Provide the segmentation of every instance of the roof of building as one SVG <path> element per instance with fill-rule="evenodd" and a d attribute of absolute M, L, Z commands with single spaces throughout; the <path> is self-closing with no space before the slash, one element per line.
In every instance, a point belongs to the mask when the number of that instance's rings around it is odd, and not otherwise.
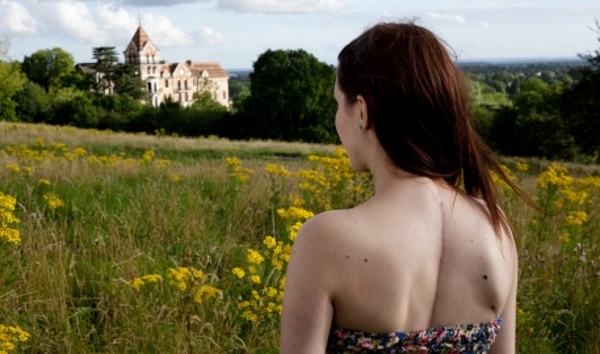
<path fill-rule="evenodd" d="M 135 44 L 138 50 L 142 50 L 146 44 L 149 40 L 149 36 L 148 35 L 142 27 L 141 24 L 136 31 L 131 41 Z"/>
<path fill-rule="evenodd" d="M 86 74 L 92 74 L 96 72 L 95 65 L 97 63 L 78 63 L 75 65 L 75 69 L 77 69 Z"/>
<path fill-rule="evenodd" d="M 219 63 L 215 62 L 194 62 L 188 61 L 187 63 L 191 70 L 193 74 L 197 75 L 201 75 L 203 71 L 208 71 L 209 77 L 214 78 L 228 78 L 229 76 L 227 72 L 223 69 Z"/>

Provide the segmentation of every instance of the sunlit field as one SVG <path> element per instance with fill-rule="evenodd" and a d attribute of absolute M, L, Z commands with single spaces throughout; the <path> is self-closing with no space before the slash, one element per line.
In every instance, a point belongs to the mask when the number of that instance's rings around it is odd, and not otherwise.
<path fill-rule="evenodd" d="M 305 219 L 327 209 L 352 207 L 373 193 L 368 176 L 351 173 L 344 150 L 337 146 L 262 141 L 238 142 L 209 137 L 195 139 L 113 133 L 54 126 L 0 123 L 0 353 L 278 353 L 279 320 L 286 267 L 295 235 Z M 597 238 L 600 233 L 600 167 L 552 163 L 548 161 L 501 158 L 508 172 L 547 213 L 541 213 L 526 205 L 499 182 L 505 209 L 516 235 L 520 256 L 517 345 L 520 353 L 600 353 L 600 262 Z"/>

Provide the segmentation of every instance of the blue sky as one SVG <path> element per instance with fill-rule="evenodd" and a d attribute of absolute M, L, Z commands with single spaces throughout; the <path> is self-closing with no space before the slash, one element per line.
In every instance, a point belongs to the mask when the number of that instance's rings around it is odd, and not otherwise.
<path fill-rule="evenodd" d="M 273 0 L 0 0 L 0 36 L 8 38 L 10 45 L 8 56 L 13 59 L 20 60 L 40 49 L 59 47 L 71 53 L 77 62 L 92 62 L 92 48 L 102 46 L 114 46 L 121 53 L 125 48 L 141 20 L 142 25 L 161 52 L 161 59 L 174 62 L 190 59 L 196 61 L 217 61 L 227 69 L 248 69 L 262 52 L 268 49 L 304 49 L 326 63 L 335 64 L 337 54 L 343 45 L 361 33 L 364 28 L 379 21 L 418 18 L 420 24 L 431 29 L 451 46 L 460 60 L 551 58 L 575 58 L 578 53 L 589 53 L 600 48 L 599 34 L 594 32 L 596 18 L 600 19 L 600 1 L 596 0 L 489 0 Z"/>

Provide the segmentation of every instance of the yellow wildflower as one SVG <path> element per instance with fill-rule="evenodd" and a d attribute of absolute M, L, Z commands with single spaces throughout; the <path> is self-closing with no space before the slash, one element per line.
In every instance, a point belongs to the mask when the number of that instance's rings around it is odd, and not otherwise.
<path fill-rule="evenodd" d="M 249 310 L 248 310 L 243 313 L 242 312 L 242 317 L 247 320 L 253 323 L 257 322 L 258 318 L 258 317 L 256 314 Z"/>
<path fill-rule="evenodd" d="M 526 163 L 517 162 L 515 167 L 517 171 L 525 172 L 529 170 L 529 165 Z"/>
<path fill-rule="evenodd" d="M 261 254 L 257 251 L 253 249 L 249 248 L 247 251 L 247 260 L 249 263 L 260 264 L 264 261 L 264 259 Z"/>
<path fill-rule="evenodd" d="M 155 152 L 152 150 L 148 150 L 143 154 L 142 159 L 141 159 L 143 163 L 151 163 L 155 156 Z"/>
<path fill-rule="evenodd" d="M 158 282 L 163 280 L 163 278 L 161 275 L 157 274 L 149 274 L 143 276 L 142 279 L 147 282 L 152 283 Z"/>
<path fill-rule="evenodd" d="M 297 207 L 294 207 L 294 206 L 287 209 L 279 209 L 277 210 L 277 214 L 281 217 L 285 219 L 292 220 L 306 220 L 314 216 L 314 215 L 315 214 L 310 211 Z"/>
<path fill-rule="evenodd" d="M 273 248 L 276 244 L 277 243 L 275 238 L 272 236 L 266 236 L 264 239 L 263 243 L 267 246 L 268 249 Z"/>
<path fill-rule="evenodd" d="M 87 153 L 85 149 L 81 147 L 76 147 L 72 152 L 75 156 L 80 157 L 82 157 L 86 155 Z"/>
<path fill-rule="evenodd" d="M 231 272 L 239 278 L 243 278 L 245 275 L 245 273 L 243 269 L 238 267 L 235 267 Z"/>
<path fill-rule="evenodd" d="M 58 198 L 59 197 L 52 193 L 47 193 L 43 195 L 43 198 L 46 202 L 48 206 L 51 210 L 54 210 L 64 205 L 63 201 Z"/>
<path fill-rule="evenodd" d="M 13 173 L 17 173 L 20 172 L 20 168 L 16 163 L 12 163 L 12 164 L 5 165 L 5 168 L 13 172 Z"/>
<path fill-rule="evenodd" d="M 194 297 L 194 301 L 201 304 L 212 298 L 221 294 L 221 291 L 217 288 L 210 285 L 202 285 L 197 291 Z"/>
<path fill-rule="evenodd" d="M 291 241 L 294 241 L 297 236 L 297 234 L 302 226 L 302 222 L 298 222 L 288 227 L 288 236 Z"/>
<path fill-rule="evenodd" d="M 0 323 L 0 353 L 5 354 L 9 353 L 15 350 L 18 342 L 26 342 L 30 338 L 30 334 L 19 327 L 13 326 L 7 326 Z"/>
<path fill-rule="evenodd" d="M 570 234 L 567 232 L 562 232 L 558 237 L 559 240 L 566 243 L 570 241 Z"/>
<path fill-rule="evenodd" d="M 253 283 L 259 284 L 261 283 L 261 279 L 259 275 L 252 275 L 251 274 L 250 279 Z"/>
<path fill-rule="evenodd" d="M 574 226 L 580 226 L 588 220 L 588 214 L 582 211 L 576 211 L 568 214 L 565 220 L 567 224 L 567 225 Z"/>
<path fill-rule="evenodd" d="M 280 165 L 270 164 L 270 163 L 265 166 L 265 171 L 271 175 L 280 176 L 284 177 L 289 175 L 289 173 L 284 166 Z"/>
<path fill-rule="evenodd" d="M 39 180 L 39 184 L 41 185 L 45 185 L 48 186 L 52 183 L 47 179 L 42 178 L 42 179 Z"/>
<path fill-rule="evenodd" d="M 145 284 L 143 280 L 140 278 L 135 278 L 127 282 L 133 289 L 138 290 Z"/>

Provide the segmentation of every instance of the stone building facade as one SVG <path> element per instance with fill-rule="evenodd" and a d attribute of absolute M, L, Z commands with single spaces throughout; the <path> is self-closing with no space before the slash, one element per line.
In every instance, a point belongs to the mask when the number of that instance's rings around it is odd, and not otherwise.
<path fill-rule="evenodd" d="M 148 103 L 158 106 L 168 98 L 186 107 L 191 105 L 195 99 L 195 95 L 207 91 L 211 93 L 214 100 L 229 108 L 229 76 L 218 62 L 194 62 L 190 60 L 177 63 L 170 63 L 160 59 L 160 51 L 140 25 L 123 53 L 125 63 L 135 66 L 146 89 L 150 94 Z"/>

